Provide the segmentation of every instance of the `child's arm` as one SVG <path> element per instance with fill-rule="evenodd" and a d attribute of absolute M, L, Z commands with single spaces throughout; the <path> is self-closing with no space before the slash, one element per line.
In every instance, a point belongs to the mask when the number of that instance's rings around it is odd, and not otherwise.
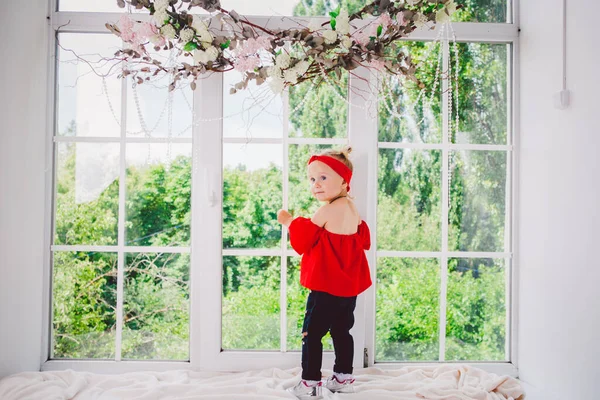
<path fill-rule="evenodd" d="M 277 218 L 278 222 L 287 227 L 289 227 L 289 226 L 293 220 L 293 218 L 291 214 L 286 210 L 280 209 L 277 214 Z"/>

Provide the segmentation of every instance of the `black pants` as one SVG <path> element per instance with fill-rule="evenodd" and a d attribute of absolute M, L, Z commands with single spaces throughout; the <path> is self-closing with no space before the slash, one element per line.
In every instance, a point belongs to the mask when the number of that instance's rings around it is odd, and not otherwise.
<path fill-rule="evenodd" d="M 354 344 L 353 338 L 349 332 L 354 324 L 354 312 L 356 304 L 356 296 L 350 297 L 339 297 L 323 292 L 311 291 L 308 297 L 303 327 L 302 364 L 302 380 L 321 380 L 322 350 L 322 339 L 329 330 L 333 341 L 335 356 L 334 372 L 351 374 L 353 370 Z"/>

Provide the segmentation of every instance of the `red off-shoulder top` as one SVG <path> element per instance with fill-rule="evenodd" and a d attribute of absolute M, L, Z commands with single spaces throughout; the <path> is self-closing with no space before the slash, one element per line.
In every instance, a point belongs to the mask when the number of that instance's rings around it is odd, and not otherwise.
<path fill-rule="evenodd" d="M 300 283 L 308 289 L 326 292 L 335 296 L 346 297 L 356 296 L 370 287 L 372 283 L 367 259 L 365 253 L 371 245 L 369 228 L 365 221 L 361 221 L 355 234 L 336 234 L 314 224 L 309 218 L 297 217 L 291 223 L 289 227 L 291 245 L 298 254 L 302 255 L 301 266 Z"/>

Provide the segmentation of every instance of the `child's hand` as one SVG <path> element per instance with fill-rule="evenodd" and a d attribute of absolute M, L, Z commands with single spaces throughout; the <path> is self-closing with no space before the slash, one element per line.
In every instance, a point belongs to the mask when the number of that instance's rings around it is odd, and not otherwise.
<path fill-rule="evenodd" d="M 289 226 L 293 219 L 292 215 L 286 210 L 280 209 L 277 214 L 277 218 L 278 222 L 286 226 Z"/>

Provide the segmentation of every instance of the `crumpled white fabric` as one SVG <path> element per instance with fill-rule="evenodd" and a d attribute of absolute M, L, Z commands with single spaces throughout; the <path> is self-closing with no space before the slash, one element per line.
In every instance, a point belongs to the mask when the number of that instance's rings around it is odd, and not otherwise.
<path fill-rule="evenodd" d="M 271 369 L 238 373 L 181 370 L 164 372 L 139 372 L 114 375 L 106 375 L 68 370 L 63 371 L 29 372 L 16 374 L 0 380 L 0 400 L 111 400 L 124 399 L 147 400 L 187 399 L 226 400 L 258 400 L 295 399 L 285 389 L 292 386 L 299 380 L 300 368 L 285 370 Z M 507 376 L 499 376 L 468 365 L 445 364 L 440 366 L 426 367 L 407 367 L 396 370 L 384 370 L 377 368 L 355 369 L 355 394 L 335 394 L 323 389 L 323 398 L 334 400 L 493 400 L 524 400 L 524 392 L 518 380 Z M 324 376 L 330 375 L 332 371 L 324 370 Z"/>

